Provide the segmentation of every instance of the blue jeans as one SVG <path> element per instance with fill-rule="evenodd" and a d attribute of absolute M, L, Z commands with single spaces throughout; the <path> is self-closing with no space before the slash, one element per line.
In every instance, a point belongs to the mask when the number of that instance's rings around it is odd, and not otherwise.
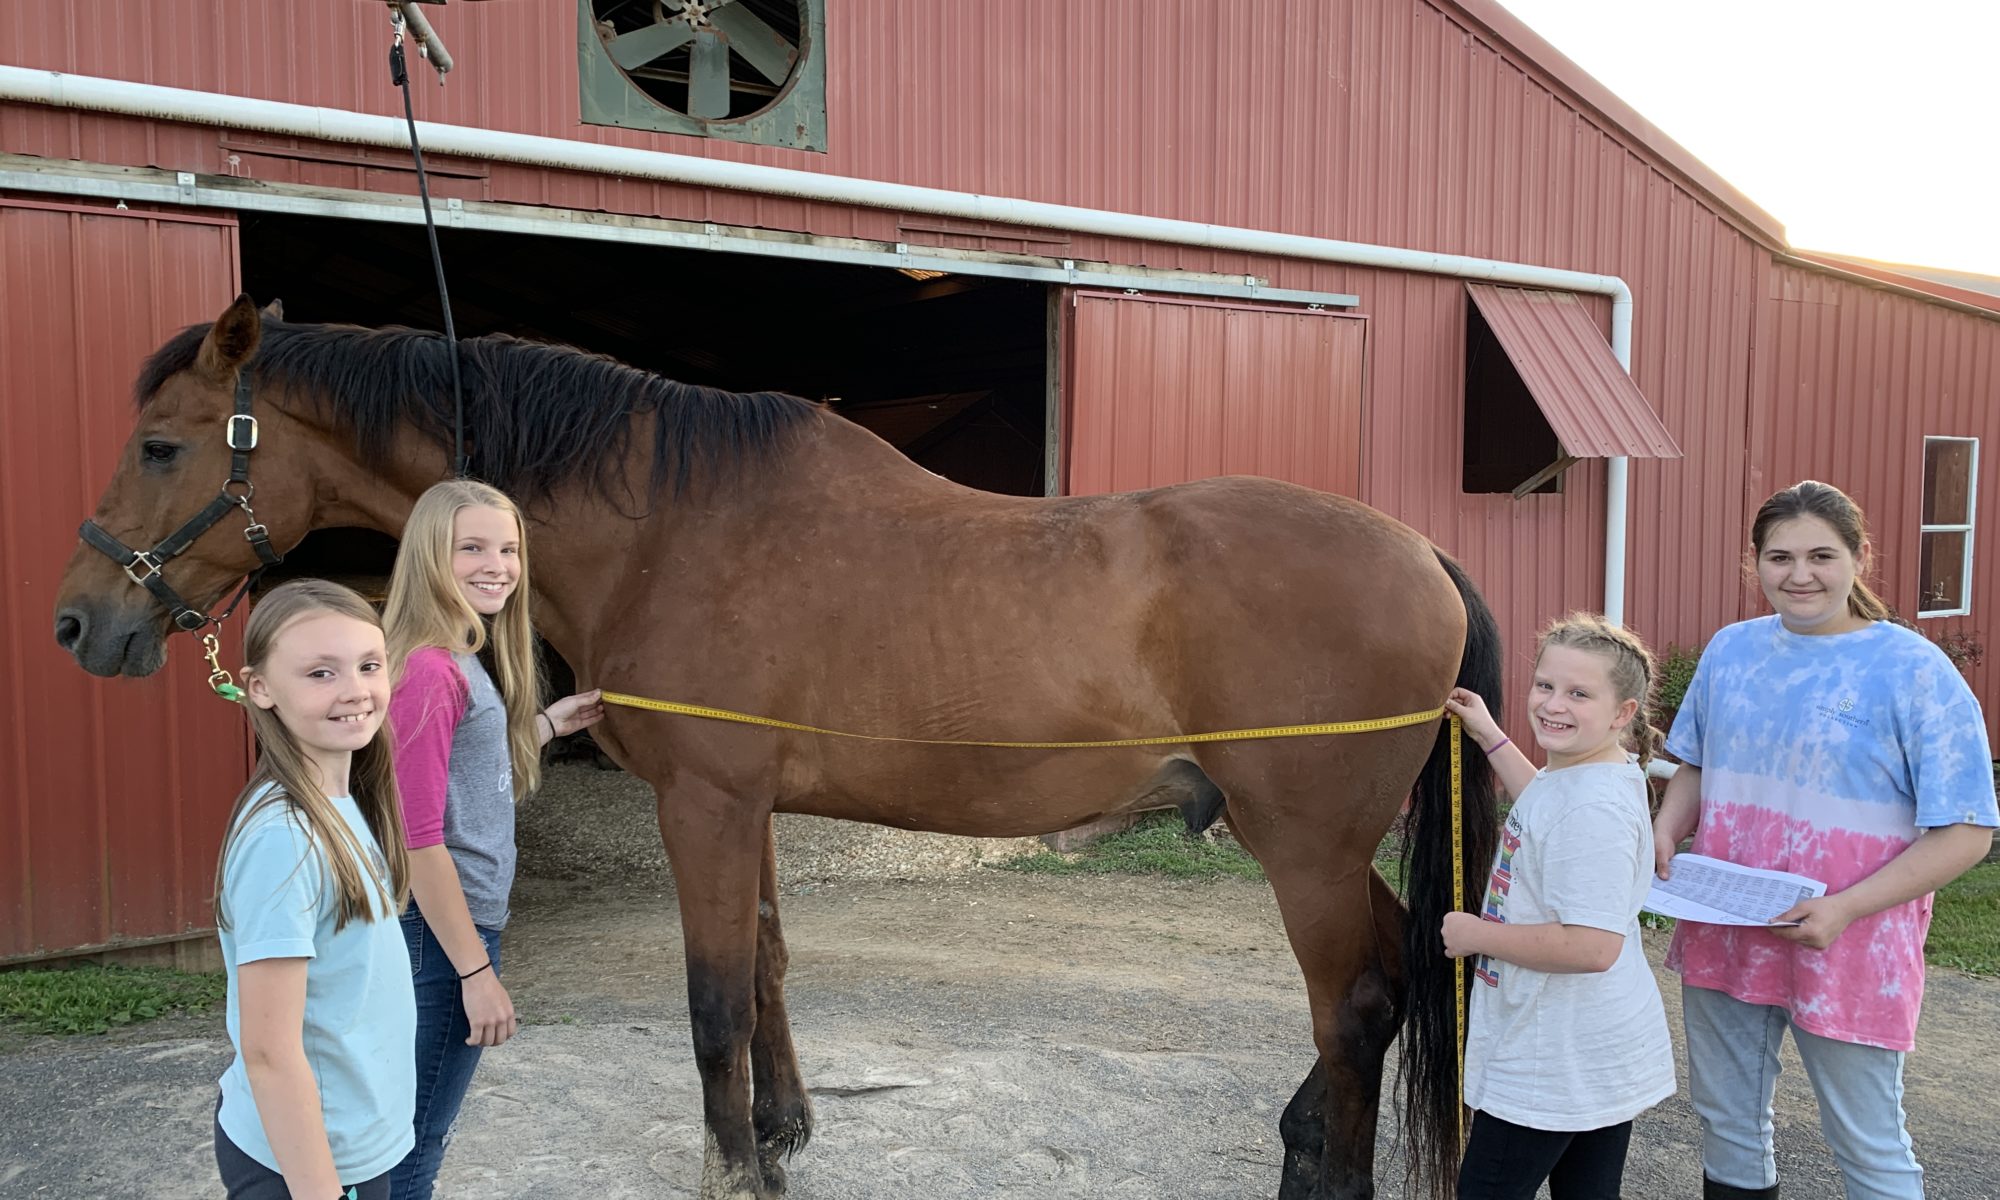
<path fill-rule="evenodd" d="M 429 1200 L 446 1146 L 482 1051 L 466 1042 L 471 1033 L 457 972 L 413 900 L 401 919 L 411 963 L 417 1012 L 415 1044 L 416 1086 L 413 1150 L 390 1173 L 390 1195 L 397 1200 Z M 501 963 L 499 931 L 477 927 L 497 976 Z"/>
<path fill-rule="evenodd" d="M 1707 1177 L 1717 1182 L 1752 1191 L 1777 1185 L 1772 1101 L 1780 1069 L 1779 1048 L 1788 1028 L 1818 1099 L 1822 1134 L 1843 1175 L 1848 1200 L 1922 1200 L 1922 1171 L 1914 1156 L 1902 1105 L 1904 1053 L 1821 1037 L 1795 1026 L 1783 1008 L 1745 1003 L 1716 990 L 1683 985 L 1691 1100 L 1701 1122 L 1703 1167 Z"/>

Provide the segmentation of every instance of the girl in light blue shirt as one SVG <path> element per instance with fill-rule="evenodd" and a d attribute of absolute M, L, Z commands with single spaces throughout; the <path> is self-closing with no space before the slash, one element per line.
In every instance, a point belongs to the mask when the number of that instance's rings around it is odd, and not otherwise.
<path fill-rule="evenodd" d="M 390 688 L 382 629 L 367 602 L 349 589 L 319 580 L 299 580 L 276 588 L 257 605 L 246 628 L 245 702 L 260 749 L 259 767 L 235 803 L 217 868 L 217 924 L 228 976 L 227 1027 L 237 1055 L 220 1082 L 214 1145 L 224 1188 L 231 1200 L 384 1200 L 390 1170 L 410 1150 L 412 1139 L 414 1002 L 407 954 L 397 917 L 408 896 L 408 867 L 386 723 Z"/>

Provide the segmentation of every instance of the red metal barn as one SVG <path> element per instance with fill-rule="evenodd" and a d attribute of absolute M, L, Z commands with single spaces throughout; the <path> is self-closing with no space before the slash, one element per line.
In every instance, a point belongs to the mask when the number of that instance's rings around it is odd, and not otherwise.
<path fill-rule="evenodd" d="M 937 472 L 995 491 L 1077 493 L 1251 470 L 1355 495 L 1418 527 L 1464 561 L 1495 605 L 1523 676 L 1532 629 L 1561 610 L 1610 606 L 1657 645 L 1694 643 L 1755 607 L 1738 570 L 1750 510 L 1774 486 L 1811 474 L 1848 485 L 1873 513 L 1885 592 L 1928 630 L 1978 634 L 1992 579 L 1977 447 L 1993 433 L 2000 313 L 1947 289 L 1792 256 L 1778 224 L 1489 0 L 1253 0 L 1226 22 L 1190 0 L 995 7 L 880 0 L 737 0 L 707 24 L 634 0 L 459 2 L 427 10 L 458 63 L 442 88 L 420 63 L 414 85 L 460 330 L 559 337 L 695 382 L 824 396 Z M 184 644 L 172 678 L 138 684 L 89 682 L 54 650 L 48 623 L 54 582 L 131 412 L 124 390 L 142 353 L 180 323 L 210 317 L 240 285 L 303 320 L 438 323 L 380 5 L 197 0 L 78 0 L 0 12 L 0 422 L 4 422 L 5 729 L 13 751 L 0 802 L 0 961 L 187 934 L 206 927 L 205 872 L 246 751 L 231 715 L 201 694 Z M 318 571 L 380 569 L 380 539 L 318 534 L 296 558 Z"/>

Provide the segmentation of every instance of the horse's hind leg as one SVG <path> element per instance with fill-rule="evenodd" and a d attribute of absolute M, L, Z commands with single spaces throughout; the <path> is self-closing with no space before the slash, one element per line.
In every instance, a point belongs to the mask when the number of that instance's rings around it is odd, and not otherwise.
<path fill-rule="evenodd" d="M 702 781 L 685 777 L 659 798 L 659 824 L 677 885 L 685 943 L 691 1029 L 695 1060 L 701 1079 L 706 1137 L 699 1200 L 771 1200 L 761 1166 L 752 1119 L 751 1041 L 757 1018 L 755 998 L 760 864 L 769 827 L 769 813 Z"/>
<path fill-rule="evenodd" d="M 1271 839 L 1268 849 L 1247 838 L 1272 880 L 1290 941 L 1306 979 L 1318 1058 L 1279 1123 L 1287 1150 L 1280 1186 L 1280 1200 L 1366 1200 L 1374 1195 L 1373 1168 L 1383 1060 L 1399 1026 L 1401 1011 L 1400 909 L 1395 896 L 1363 857 L 1343 867 L 1329 857 L 1327 843 L 1314 838 Z M 1232 805 L 1232 827 L 1242 832 Z"/>
<path fill-rule="evenodd" d="M 1313 1067 L 1288 1104 L 1280 1120 L 1280 1131 L 1285 1150 L 1279 1195 L 1281 1200 L 1300 1200 L 1312 1196 L 1323 1168 L 1326 1135 L 1325 1114 L 1326 1077 L 1323 1058 L 1316 1058 Z"/>
<path fill-rule="evenodd" d="M 789 958 L 779 919 L 774 837 L 768 817 L 765 824 L 759 894 L 755 981 L 756 1022 L 751 1042 L 751 1067 L 754 1085 L 753 1120 L 760 1163 L 766 1187 L 776 1196 L 785 1190 L 783 1160 L 804 1147 L 811 1137 L 813 1116 L 809 1098 L 801 1079 L 784 1000 L 783 984 Z"/>

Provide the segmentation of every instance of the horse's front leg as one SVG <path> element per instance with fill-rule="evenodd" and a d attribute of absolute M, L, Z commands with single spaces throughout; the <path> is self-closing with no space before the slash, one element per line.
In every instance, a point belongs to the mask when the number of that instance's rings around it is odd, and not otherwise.
<path fill-rule="evenodd" d="M 699 1200 L 774 1200 L 764 1181 L 752 1119 L 751 1041 L 757 1018 L 755 1002 L 759 876 L 770 811 L 684 774 L 669 791 L 659 792 L 658 819 L 676 882 L 684 934 L 693 1048 L 703 1090 L 706 1139 Z"/>
<path fill-rule="evenodd" d="M 813 1112 L 797 1063 L 784 998 L 784 981 L 789 955 L 779 921 L 774 835 L 768 818 L 765 823 L 759 893 L 755 978 L 756 1021 L 750 1050 L 754 1089 L 753 1121 L 765 1186 L 776 1196 L 785 1190 L 784 1160 L 804 1147 L 812 1134 Z"/>

